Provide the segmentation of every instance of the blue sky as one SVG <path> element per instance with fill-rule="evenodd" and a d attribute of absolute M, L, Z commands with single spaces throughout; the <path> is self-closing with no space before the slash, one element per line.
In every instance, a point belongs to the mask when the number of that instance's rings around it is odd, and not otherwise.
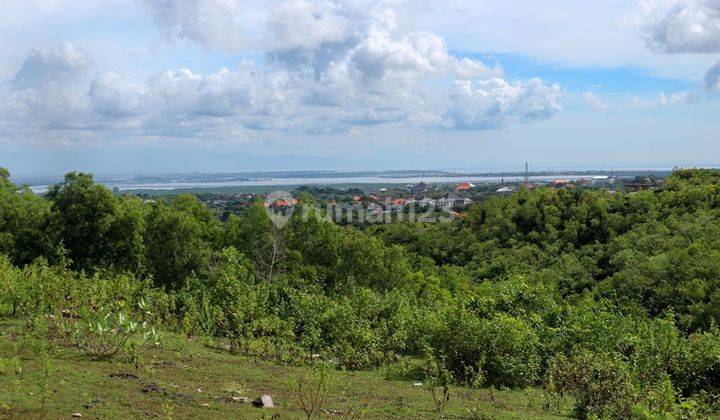
<path fill-rule="evenodd" d="M 696 81 L 653 75 L 648 69 L 637 66 L 625 65 L 614 67 L 601 67 L 596 65 L 576 67 L 547 61 L 518 54 L 508 53 L 486 53 L 482 54 L 474 53 L 464 53 L 458 51 L 453 54 L 475 58 L 490 57 L 502 65 L 508 77 L 516 79 L 524 79 L 534 77 L 560 82 L 568 91 L 579 92 L 595 91 L 607 93 L 634 93 L 639 94 L 644 93 L 673 92 L 692 89 L 696 87 Z"/>
<path fill-rule="evenodd" d="M 603 2 L 510 0 L 502 2 L 450 0 L 441 4 L 427 0 L 267 0 L 108 0 L 89 3 L 52 0 L 11 0 L 3 4 L 0 62 L 0 164 L 17 174 L 57 174 L 74 169 L 106 174 L 193 171 L 442 169 L 451 170 L 486 170 L 519 168 L 526 159 L 536 168 L 615 168 L 714 165 L 720 160 L 720 100 L 720 65 L 720 6 L 713 0 L 608 0 Z"/>

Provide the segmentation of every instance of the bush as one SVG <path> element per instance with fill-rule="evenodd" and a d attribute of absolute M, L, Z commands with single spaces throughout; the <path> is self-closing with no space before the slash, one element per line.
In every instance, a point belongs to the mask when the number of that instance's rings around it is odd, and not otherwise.
<path fill-rule="evenodd" d="M 540 364 L 540 342 L 535 330 L 523 320 L 500 313 L 489 319 L 483 319 L 464 309 L 457 308 L 445 314 L 435 330 L 429 343 L 437 355 L 443 355 L 447 366 L 457 378 L 469 379 L 464 376 L 470 371 L 482 374 L 488 383 L 495 386 L 526 386 L 535 383 L 538 379 Z"/>
<path fill-rule="evenodd" d="M 679 388 L 686 397 L 702 391 L 718 393 L 720 389 L 720 329 L 714 326 L 709 331 L 700 333 L 691 334 L 682 344 L 680 352 L 680 359 L 676 367 L 671 372 Z"/>
<path fill-rule="evenodd" d="M 575 405 L 573 415 L 580 418 L 597 417 L 627 418 L 631 416 L 634 406 L 638 399 L 637 391 L 631 380 L 630 370 L 627 364 L 615 355 L 593 353 L 588 351 L 582 351 L 572 356 L 568 357 L 561 355 L 553 359 L 549 365 L 545 386 L 549 391 L 557 393 L 566 393 L 575 398 Z"/>
<path fill-rule="evenodd" d="M 484 324 L 483 338 L 486 343 L 484 353 L 485 364 L 481 367 L 485 372 L 489 384 L 497 386 L 525 386 L 533 384 L 538 379 L 540 364 L 540 358 L 539 351 L 540 345 L 538 337 L 533 328 L 520 319 L 502 314 L 498 314 Z"/>
<path fill-rule="evenodd" d="M 81 309 L 81 320 L 67 324 L 62 327 L 73 343 L 94 359 L 103 359 L 110 358 L 127 349 L 132 341 L 139 347 L 150 347 L 159 345 L 160 336 L 154 327 L 149 327 L 146 323 L 140 324 L 121 312 L 117 313 L 109 312 L 94 315 L 89 312 L 86 306 Z"/>

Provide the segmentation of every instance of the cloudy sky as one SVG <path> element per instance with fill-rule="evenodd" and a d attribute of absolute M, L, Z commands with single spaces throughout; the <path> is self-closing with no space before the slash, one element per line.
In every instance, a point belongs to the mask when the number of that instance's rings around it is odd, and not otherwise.
<path fill-rule="evenodd" d="M 520 168 L 527 159 L 534 168 L 614 168 L 713 165 L 720 163 L 720 0 L 443 0 L 112 0 L 85 2 L 65 0 L 0 0 L 0 164 L 17 174 L 55 174 L 74 169 L 106 174 L 161 172 L 327 169 L 365 170 L 404 169 L 486 170 Z"/>

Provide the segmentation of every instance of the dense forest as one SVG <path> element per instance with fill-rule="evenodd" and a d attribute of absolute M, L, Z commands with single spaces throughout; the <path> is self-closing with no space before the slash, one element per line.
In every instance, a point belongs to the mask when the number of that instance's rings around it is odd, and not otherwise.
<path fill-rule="evenodd" d="M 71 173 L 43 197 L 11 184 L 7 170 L 0 172 L 0 318 L 28 318 L 52 315 L 54 319 L 104 320 L 112 329 L 127 317 L 141 323 L 145 336 L 156 329 L 179 331 L 191 337 L 214 337 L 231 351 L 267 358 L 279 363 L 302 364 L 320 358 L 338 369 L 365 370 L 399 365 L 407 358 L 422 360 L 426 375 L 441 383 L 462 383 L 477 387 L 541 388 L 550 395 L 571 396 L 576 417 L 706 416 L 720 411 L 720 182 L 720 170 L 675 170 L 660 190 L 631 193 L 539 188 L 491 198 L 470 207 L 467 215 L 447 223 L 392 223 L 365 227 L 339 226 L 320 217 L 305 217 L 297 211 L 282 230 L 274 226 L 261 202 L 224 221 L 190 194 L 145 201 L 131 195 L 116 195 L 87 174 Z M 300 199 L 307 204 L 314 199 L 308 194 Z"/>

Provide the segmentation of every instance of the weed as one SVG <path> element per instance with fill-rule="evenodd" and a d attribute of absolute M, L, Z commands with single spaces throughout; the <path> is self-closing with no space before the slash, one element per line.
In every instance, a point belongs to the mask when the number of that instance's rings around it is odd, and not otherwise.
<path fill-rule="evenodd" d="M 440 356 L 440 360 L 433 356 L 431 352 L 426 352 L 425 367 L 424 369 L 427 383 L 427 387 L 438 415 L 442 415 L 445 409 L 447 404 L 450 400 L 450 392 L 449 387 L 453 380 L 452 375 L 448 369 L 442 356 Z"/>
<path fill-rule="evenodd" d="M 2 408 L 8 411 L 12 409 L 15 405 L 21 383 L 22 383 L 21 376 L 23 371 L 19 356 L 16 356 L 10 359 L 0 359 L 0 377 L 5 376 L 10 378 L 11 388 L 10 400 L 2 404 Z"/>
<path fill-rule="evenodd" d="M 462 376 L 462 384 L 465 390 L 463 394 L 464 397 L 469 400 L 472 400 L 473 396 L 472 390 L 475 389 L 480 388 L 484 381 L 484 377 L 481 370 L 471 365 L 467 365 L 463 364 L 464 368 L 464 373 Z"/>
<path fill-rule="evenodd" d="M 91 315 L 85 306 L 81 311 L 81 321 L 69 326 L 72 339 L 74 343 L 93 358 L 98 359 L 104 359 L 111 358 L 124 349 L 128 349 L 131 354 L 131 361 L 140 367 L 139 352 L 141 347 L 151 347 L 160 345 L 160 336 L 154 328 L 149 327 L 146 323 L 140 324 L 121 312 L 116 314 L 108 312 L 101 316 Z M 134 341 L 137 338 L 139 342 Z"/>
<path fill-rule="evenodd" d="M 165 419 L 170 420 L 174 419 L 174 411 L 172 403 L 170 399 L 169 399 L 165 401 L 165 402 L 162 406 L 163 415 Z"/>
<path fill-rule="evenodd" d="M 53 366 L 48 352 L 44 352 L 42 359 L 42 375 L 39 381 L 40 390 L 41 406 L 44 411 L 46 405 L 50 392 L 50 378 L 52 374 Z"/>
<path fill-rule="evenodd" d="M 311 375 L 302 377 L 297 381 L 296 388 L 296 398 L 299 405 L 306 415 L 308 420 L 319 414 L 322 407 L 326 401 L 330 383 L 329 370 L 331 369 L 326 365 L 314 366 Z"/>

